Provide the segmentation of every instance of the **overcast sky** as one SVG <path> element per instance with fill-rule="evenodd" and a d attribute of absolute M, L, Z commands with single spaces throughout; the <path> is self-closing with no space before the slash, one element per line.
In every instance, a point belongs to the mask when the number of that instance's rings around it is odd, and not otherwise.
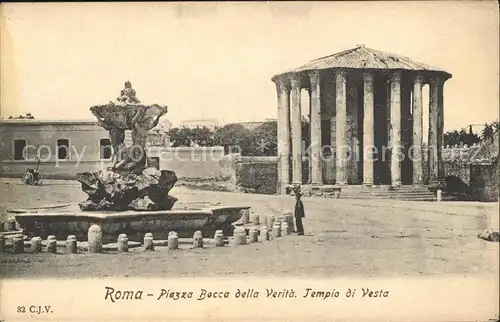
<path fill-rule="evenodd" d="M 2 80 L 1 113 L 3 117 L 29 112 L 41 119 L 91 118 L 89 106 L 103 103 L 117 98 L 125 80 L 129 79 L 142 102 L 169 105 L 168 118 L 175 124 L 183 120 L 197 118 L 216 118 L 224 122 L 262 119 L 276 117 L 276 91 L 270 79 L 273 75 L 316 58 L 364 44 L 368 47 L 407 56 L 415 60 L 442 68 L 454 75 L 445 85 L 445 129 L 458 128 L 473 123 L 484 123 L 498 118 L 499 103 L 498 58 L 498 10 L 496 2 L 390 2 L 248 3 L 88 3 L 2 4 Z"/>

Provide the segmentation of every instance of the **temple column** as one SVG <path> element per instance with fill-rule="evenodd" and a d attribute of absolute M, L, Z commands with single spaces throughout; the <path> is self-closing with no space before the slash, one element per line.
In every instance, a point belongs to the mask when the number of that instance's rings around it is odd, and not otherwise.
<path fill-rule="evenodd" d="M 433 76 L 430 80 L 429 97 L 429 120 L 428 143 L 428 180 L 429 184 L 434 184 L 438 182 L 438 123 L 439 113 L 438 94 L 439 80 Z"/>
<path fill-rule="evenodd" d="M 278 173 L 280 185 L 280 194 L 286 194 L 286 187 L 290 182 L 290 128 L 290 86 L 284 79 L 280 79 L 276 82 L 278 98 L 278 120 L 277 124 L 278 128 L 278 154 L 279 160 L 278 169 Z"/>
<path fill-rule="evenodd" d="M 299 77 L 295 76 L 290 79 L 291 85 L 291 117 L 292 139 L 292 156 L 293 160 L 292 162 L 293 166 L 292 171 L 292 184 L 302 184 L 302 147 L 301 124 L 301 81 Z"/>
<path fill-rule="evenodd" d="M 391 173 L 391 186 L 401 186 L 401 112 L 401 72 L 397 71 L 391 75 L 390 90 L 391 90 L 390 97 L 390 111 L 391 139 L 390 145 L 391 149 L 391 165 L 390 169 Z"/>
<path fill-rule="evenodd" d="M 316 185 L 322 185 L 322 171 L 321 148 L 321 115 L 320 92 L 320 76 L 319 71 L 314 71 L 309 74 L 311 83 L 310 96 L 311 97 L 310 104 L 310 129 L 311 141 L 310 151 L 311 159 L 310 157 L 311 167 L 311 184 Z"/>
<path fill-rule="evenodd" d="M 414 77 L 413 84 L 413 151 L 412 155 L 413 161 L 413 185 L 421 185 L 423 182 L 423 156 L 422 152 L 423 138 L 423 101 L 422 94 L 423 80 L 422 75 L 418 74 Z"/>
<path fill-rule="evenodd" d="M 346 72 L 338 69 L 335 73 L 336 83 L 336 105 L 335 103 L 336 110 L 336 185 L 345 185 L 347 182 L 346 168 L 347 160 L 347 117 L 346 82 Z"/>
<path fill-rule="evenodd" d="M 373 72 L 366 72 L 363 74 L 364 90 L 364 107 L 363 111 L 364 115 L 363 130 L 363 149 L 364 153 L 363 168 L 363 185 L 369 186 L 373 185 L 374 164 L 373 163 L 373 147 L 375 146 L 374 133 L 374 105 L 373 82 Z"/>
<path fill-rule="evenodd" d="M 329 121 L 330 133 L 330 144 L 328 150 L 323 149 L 322 151 L 324 154 L 327 150 L 330 154 L 330 162 L 326 163 L 327 169 L 326 167 L 328 179 L 330 184 L 334 183 L 336 180 L 336 161 L 335 157 L 336 151 L 336 124 L 335 101 L 335 83 L 331 81 L 330 89 L 330 96 L 333 101 L 326 104 L 331 106 Z M 326 94 L 325 97 L 329 97 Z"/>
<path fill-rule="evenodd" d="M 311 137 L 311 124 L 312 104 L 311 88 L 306 88 L 307 92 L 308 92 L 309 102 L 309 114 L 308 112 L 309 120 L 309 136 Z M 311 147 L 309 147 L 308 160 L 308 181 L 307 179 L 308 184 L 311 184 L 312 176 L 312 164 Z"/>
<path fill-rule="evenodd" d="M 359 170 L 358 165 L 359 158 L 358 113 L 358 89 L 357 82 L 353 81 L 352 83 L 347 82 L 348 94 L 348 99 L 347 104 L 348 110 L 347 114 L 348 124 L 348 140 L 349 152 L 347 168 L 348 173 L 347 178 L 348 183 L 353 184 L 360 184 L 358 177 Z"/>
<path fill-rule="evenodd" d="M 442 154 L 444 135 L 444 103 L 443 99 L 444 81 L 443 79 L 439 79 L 438 84 L 438 108 L 437 131 L 437 160 L 438 176 L 438 180 L 444 179 L 445 175 L 444 168 L 444 164 L 442 158 Z"/>

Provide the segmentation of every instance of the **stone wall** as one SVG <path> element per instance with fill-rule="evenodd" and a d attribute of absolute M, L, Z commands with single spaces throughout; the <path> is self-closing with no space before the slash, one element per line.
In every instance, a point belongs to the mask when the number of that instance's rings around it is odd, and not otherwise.
<path fill-rule="evenodd" d="M 255 193 L 276 194 L 279 186 L 277 171 L 278 167 L 278 161 L 276 157 L 254 157 L 244 156 L 239 158 L 237 173 L 237 183 L 239 190 L 251 193 Z M 335 184 L 335 160 L 332 158 L 325 158 L 323 161 L 323 180 L 324 184 Z M 302 168 L 303 181 L 307 183 L 309 180 L 309 165 L 308 158 L 304 156 Z M 290 170 L 290 178 L 292 178 L 292 170 Z"/>
<path fill-rule="evenodd" d="M 236 174 L 238 190 L 244 192 L 266 194 L 276 194 L 278 187 L 278 176 L 277 157 L 247 157 L 242 156 L 237 163 L 237 170 Z"/>
<path fill-rule="evenodd" d="M 471 173 L 470 164 L 454 162 L 452 161 L 444 161 L 444 168 L 445 172 L 444 172 L 446 176 L 455 176 L 459 178 L 465 183 L 469 185 L 470 185 L 471 177 Z"/>
<path fill-rule="evenodd" d="M 237 167 L 239 158 L 239 154 L 231 154 L 227 155 L 223 155 L 221 160 L 215 164 L 211 162 L 211 167 L 207 170 L 216 172 L 211 172 L 209 176 L 203 176 L 202 172 L 185 173 L 179 180 L 176 186 L 185 186 L 194 189 L 232 192 L 237 191 Z M 200 163 L 196 166 L 204 165 Z M 193 165 L 190 166 L 194 168 Z"/>
<path fill-rule="evenodd" d="M 454 176 L 459 178 L 470 190 L 472 200 L 485 201 L 498 201 L 498 155 L 499 151 L 498 142 L 498 136 L 492 141 L 488 141 L 482 144 L 475 144 L 472 146 L 447 146 L 443 151 L 442 155 L 443 159 L 444 171 L 446 177 Z"/>
<path fill-rule="evenodd" d="M 472 196 L 473 200 L 493 202 L 497 202 L 499 195 L 499 182 L 498 161 L 491 164 L 476 164 L 470 166 L 470 177 L 471 179 L 470 184 L 472 191 Z"/>
<path fill-rule="evenodd" d="M 220 146 L 214 147 L 150 147 L 148 151 L 149 157 L 158 161 L 160 170 L 170 170 L 175 172 L 178 178 L 177 186 L 183 186 L 195 189 L 221 191 L 236 191 L 236 166 L 238 155 L 232 154 L 224 155 L 224 148 Z"/>
<path fill-rule="evenodd" d="M 154 157 L 159 158 L 160 170 L 170 170 L 175 171 L 179 179 L 188 178 L 216 178 L 220 177 L 221 167 L 221 162 L 224 158 L 224 147 L 219 147 L 150 147 L 148 156 L 154 158 Z"/>
<path fill-rule="evenodd" d="M 259 157 L 241 156 L 237 166 L 237 184 L 239 191 L 252 193 L 275 194 L 277 193 L 279 186 L 277 170 L 278 172 L 278 161 L 276 157 Z M 327 158 L 323 160 L 323 180 L 324 184 L 335 184 L 335 160 L 331 158 Z M 308 158 L 304 156 L 303 160 L 302 169 L 303 182 L 309 182 L 309 171 L 310 173 Z M 292 178 L 292 171 L 290 168 L 290 178 Z"/>

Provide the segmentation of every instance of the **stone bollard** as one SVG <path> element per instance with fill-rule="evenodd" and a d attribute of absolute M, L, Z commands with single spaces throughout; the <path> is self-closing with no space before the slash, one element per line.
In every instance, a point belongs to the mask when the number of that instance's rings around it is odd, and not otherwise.
<path fill-rule="evenodd" d="M 275 239 L 281 237 L 281 226 L 279 222 L 277 221 L 275 221 L 272 228 L 272 238 Z"/>
<path fill-rule="evenodd" d="M 31 252 L 34 253 L 41 253 L 42 251 L 42 239 L 39 237 L 33 237 L 31 240 Z"/>
<path fill-rule="evenodd" d="M 47 241 L 52 240 L 56 240 L 56 237 L 54 235 L 50 235 L 47 237 Z"/>
<path fill-rule="evenodd" d="M 442 191 L 443 190 L 439 189 L 437 191 L 437 200 L 438 202 L 442 201 Z"/>
<path fill-rule="evenodd" d="M 128 238 L 126 234 L 121 234 L 118 236 L 117 243 L 117 251 L 120 252 L 128 252 Z"/>
<path fill-rule="evenodd" d="M 57 240 L 55 239 L 47 239 L 47 252 L 50 253 L 56 254 L 57 252 Z"/>
<path fill-rule="evenodd" d="M 259 232 L 258 228 L 253 227 L 249 229 L 249 241 L 250 243 L 254 243 L 258 242 L 258 238 Z"/>
<path fill-rule="evenodd" d="M 196 248 L 203 248 L 203 239 L 202 232 L 200 231 L 196 231 L 193 236 L 193 247 Z"/>
<path fill-rule="evenodd" d="M 260 213 L 259 218 L 260 225 L 267 225 L 267 219 L 268 215 L 262 214 L 261 215 Z"/>
<path fill-rule="evenodd" d="M 93 225 L 89 227 L 88 234 L 88 248 L 89 252 L 94 253 L 100 253 L 102 250 L 102 231 L 100 226 L 96 225 Z"/>
<path fill-rule="evenodd" d="M 170 231 L 168 237 L 168 249 L 171 250 L 178 249 L 178 234 L 174 231 Z"/>
<path fill-rule="evenodd" d="M 266 218 L 266 226 L 270 228 L 272 228 L 275 220 L 275 216 L 269 215 Z"/>
<path fill-rule="evenodd" d="M 281 226 L 281 236 L 286 236 L 290 233 L 288 223 L 285 221 L 284 221 Z"/>
<path fill-rule="evenodd" d="M 225 245 L 224 240 L 224 235 L 222 230 L 217 230 L 214 235 L 215 246 L 218 247 L 223 247 Z"/>
<path fill-rule="evenodd" d="M 277 224 L 278 225 L 280 226 L 280 229 L 283 222 L 283 218 L 280 216 L 275 216 L 275 220 L 273 225 Z"/>
<path fill-rule="evenodd" d="M 67 253 L 77 253 L 77 240 L 75 235 L 68 235 L 66 242 L 66 249 Z"/>
<path fill-rule="evenodd" d="M 5 251 L 5 238 L 3 234 L 0 234 L 0 253 L 6 252 Z"/>
<path fill-rule="evenodd" d="M 281 225 L 283 221 L 283 216 L 279 215 L 280 216 L 275 216 L 275 218 L 274 222 L 279 224 L 281 227 Z"/>
<path fill-rule="evenodd" d="M 238 245 L 243 245 L 247 243 L 246 236 L 246 232 L 244 228 L 242 227 L 237 227 L 239 226 L 235 227 L 233 234 L 233 246 Z"/>
<path fill-rule="evenodd" d="M 267 226 L 261 226 L 260 231 L 260 235 L 263 240 L 268 241 L 269 241 L 269 231 Z"/>
<path fill-rule="evenodd" d="M 244 224 L 248 224 L 250 220 L 250 210 L 248 209 L 244 209 L 240 211 L 242 212 L 241 222 Z"/>
<path fill-rule="evenodd" d="M 260 223 L 260 218 L 258 213 L 251 213 L 251 221 L 253 225 L 259 225 Z"/>
<path fill-rule="evenodd" d="M 152 233 L 146 233 L 144 237 L 144 248 L 145 250 L 154 251 L 154 238 Z"/>
<path fill-rule="evenodd" d="M 15 235 L 13 238 L 13 252 L 18 254 L 19 253 L 23 253 L 24 251 L 24 243 L 23 236 L 21 235 Z"/>

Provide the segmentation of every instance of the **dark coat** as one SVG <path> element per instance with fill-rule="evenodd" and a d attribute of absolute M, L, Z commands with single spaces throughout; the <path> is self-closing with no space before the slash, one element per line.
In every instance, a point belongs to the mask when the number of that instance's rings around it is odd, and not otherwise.
<path fill-rule="evenodd" d="M 295 206 L 295 210 L 294 215 L 296 218 L 301 218 L 305 217 L 305 215 L 303 203 L 300 199 L 297 199 Z"/>

